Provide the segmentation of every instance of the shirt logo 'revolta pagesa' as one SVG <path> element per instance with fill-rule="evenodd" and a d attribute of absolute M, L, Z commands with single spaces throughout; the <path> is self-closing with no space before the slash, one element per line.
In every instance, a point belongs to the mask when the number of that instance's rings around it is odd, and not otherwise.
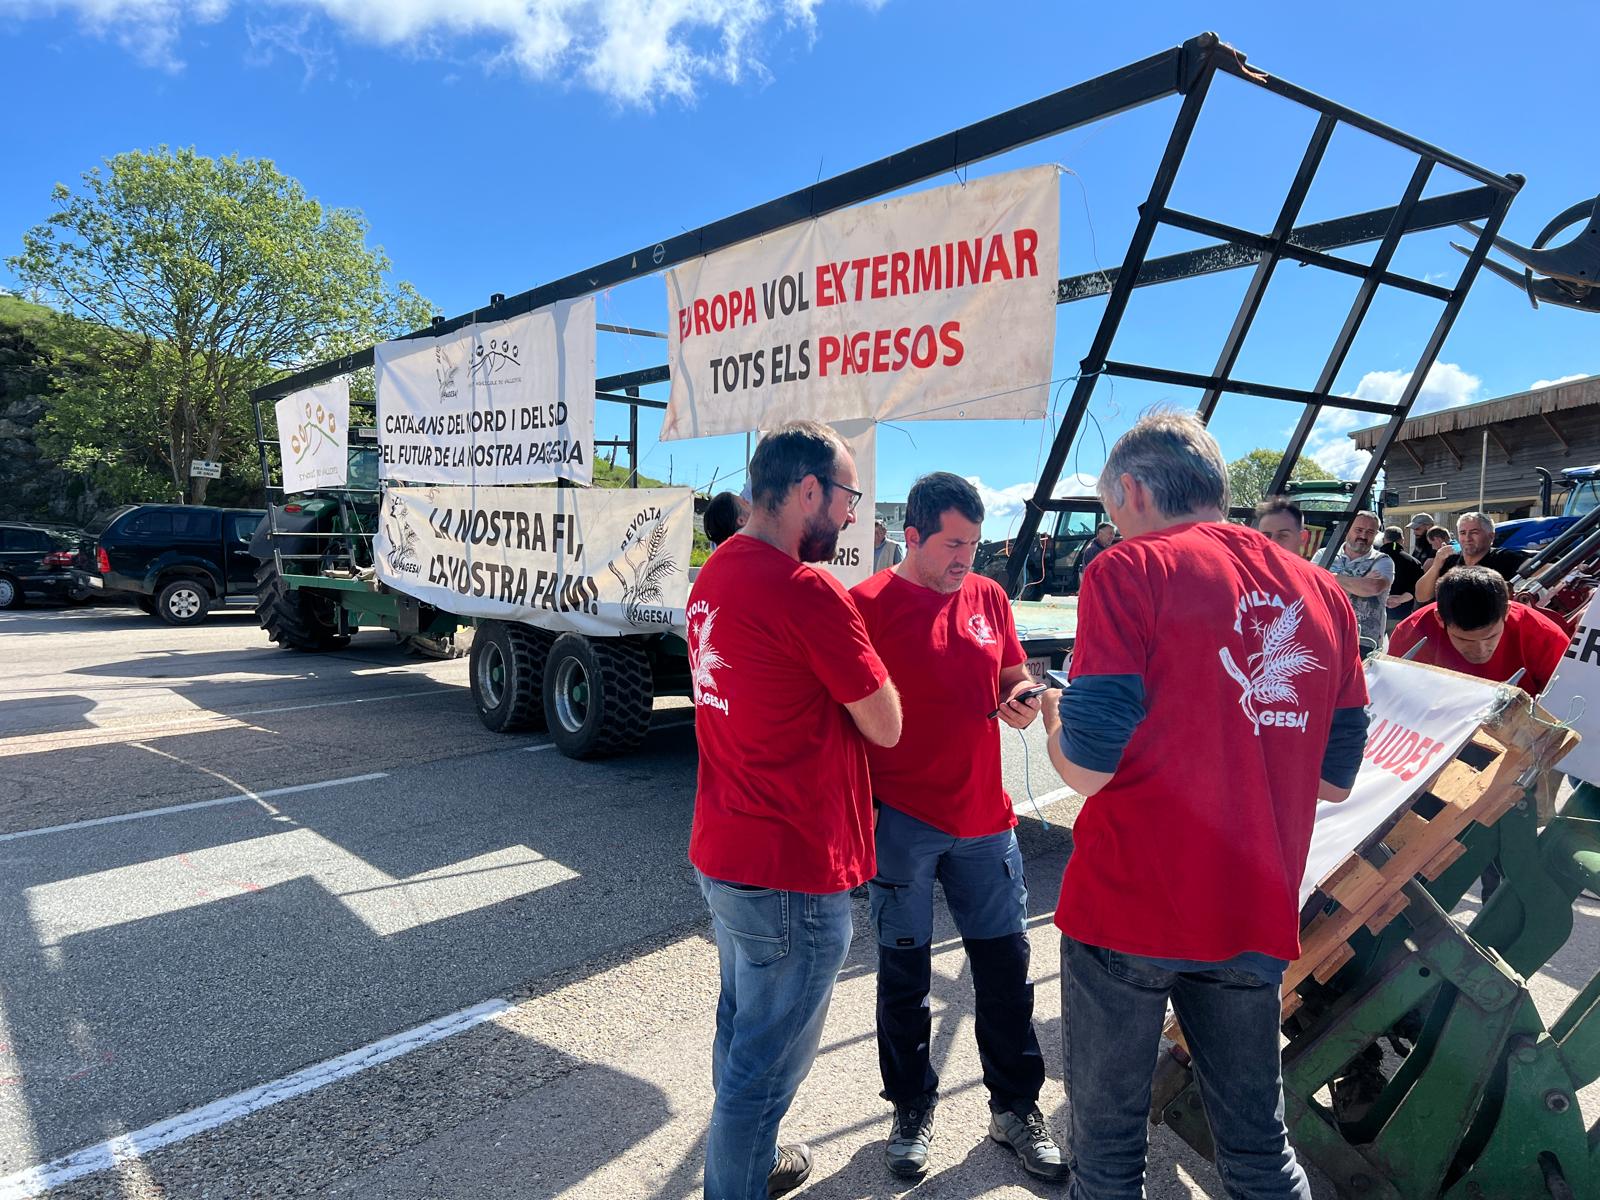
<path fill-rule="evenodd" d="M 1241 669 L 1226 646 L 1218 649 L 1222 666 L 1241 689 L 1239 705 L 1259 738 L 1262 725 L 1306 731 L 1309 711 L 1268 706 L 1299 706 L 1299 696 L 1292 680 L 1308 671 L 1325 668 L 1296 638 L 1304 609 L 1301 598 L 1287 605 L 1280 596 L 1251 590 L 1240 599 L 1232 631 L 1244 638 L 1246 647 L 1253 639 L 1260 647 L 1244 659 L 1250 674 Z M 1275 616 L 1258 615 L 1260 609 L 1277 612 Z"/>
<path fill-rule="evenodd" d="M 971 614 L 967 621 L 968 633 L 979 646 L 987 646 L 996 643 L 996 638 L 984 614 L 980 612 Z"/>
<path fill-rule="evenodd" d="M 718 609 L 712 609 L 706 601 L 696 601 L 689 606 L 686 613 L 692 688 L 696 704 L 713 708 L 728 715 L 728 701 L 717 693 L 715 671 L 728 667 L 728 663 L 715 649 L 711 640 Z"/>

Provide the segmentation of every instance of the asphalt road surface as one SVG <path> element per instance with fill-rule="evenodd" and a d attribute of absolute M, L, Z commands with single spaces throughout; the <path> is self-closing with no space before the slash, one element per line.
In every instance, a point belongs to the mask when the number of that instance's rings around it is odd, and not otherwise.
<path fill-rule="evenodd" d="M 269 645 L 249 614 L 220 614 L 196 629 L 174 630 L 132 609 L 93 608 L 0 613 L 0 1200 L 49 1189 L 52 1196 L 690 1197 L 698 1194 L 716 962 L 686 852 L 696 757 L 686 703 L 662 700 L 644 750 L 617 762 L 573 763 L 538 735 L 494 735 L 477 722 L 463 664 L 413 660 L 385 634 L 364 634 L 341 653 L 301 656 Z M 785 1129 L 818 1148 L 817 1176 L 804 1195 L 859 1198 L 896 1192 L 880 1161 L 888 1108 L 876 1097 L 871 950 L 859 906 L 857 943 L 839 985 L 820 1060 Z M 945 1080 L 935 1167 L 918 1196 L 1044 1196 L 983 1133 L 984 1110 L 960 940 L 942 923 L 936 957 L 936 1056 Z M 1054 781 L 1037 729 L 1025 740 L 1005 730 L 1007 785 L 1018 802 L 1032 891 L 1039 1024 L 1051 1072 L 1043 1106 L 1064 1133 L 1055 942 L 1049 922 L 1076 804 Z M 1151 1196 L 1222 1196 L 1214 1170 L 1163 1128 L 1152 1138 Z M 1593 968 L 1600 909 L 1583 907 L 1570 965 L 1538 985 L 1541 1007 L 1559 1008 Z"/>

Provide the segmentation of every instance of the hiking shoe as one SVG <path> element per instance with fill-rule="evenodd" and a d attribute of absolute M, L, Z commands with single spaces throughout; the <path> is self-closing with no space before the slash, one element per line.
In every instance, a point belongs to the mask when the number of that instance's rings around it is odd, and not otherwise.
<path fill-rule="evenodd" d="M 896 1105 L 893 1124 L 885 1152 L 888 1167 L 895 1175 L 906 1178 L 919 1178 L 925 1173 L 934 1125 L 934 1104 L 925 1105 Z"/>
<path fill-rule="evenodd" d="M 769 1198 L 780 1196 L 799 1187 L 806 1182 L 811 1172 L 813 1163 L 810 1148 L 802 1142 L 778 1147 L 776 1161 L 768 1176 L 767 1189 Z"/>
<path fill-rule="evenodd" d="M 1018 1156 L 1024 1169 L 1034 1177 L 1053 1182 L 1066 1181 L 1069 1169 L 1051 1135 L 1042 1113 L 1035 1105 L 1026 1114 L 1020 1115 L 1007 1111 L 992 1111 L 989 1133 L 991 1139 L 1012 1149 Z"/>

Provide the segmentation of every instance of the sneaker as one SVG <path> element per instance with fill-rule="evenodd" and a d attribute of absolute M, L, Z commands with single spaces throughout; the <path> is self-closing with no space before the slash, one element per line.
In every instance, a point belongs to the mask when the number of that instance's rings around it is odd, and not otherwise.
<path fill-rule="evenodd" d="M 1066 1181 L 1069 1169 L 1050 1133 L 1042 1113 L 1035 1105 L 1028 1113 L 1020 1115 L 1007 1111 L 992 1111 L 989 1133 L 991 1139 L 1012 1149 L 1018 1156 L 1024 1169 L 1034 1177 L 1053 1182 Z"/>
<path fill-rule="evenodd" d="M 767 1184 L 768 1198 L 780 1196 L 799 1187 L 806 1182 L 811 1172 L 813 1163 L 810 1149 L 804 1142 L 778 1146 L 776 1162 L 769 1174 Z"/>
<path fill-rule="evenodd" d="M 925 1105 L 899 1105 L 895 1107 L 894 1121 L 885 1150 L 887 1164 L 892 1173 L 903 1178 L 919 1178 L 925 1173 L 934 1125 L 934 1104 Z"/>

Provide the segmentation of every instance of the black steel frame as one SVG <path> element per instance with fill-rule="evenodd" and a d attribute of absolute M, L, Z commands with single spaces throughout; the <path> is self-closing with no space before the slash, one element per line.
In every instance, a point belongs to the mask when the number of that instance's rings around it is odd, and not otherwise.
<path fill-rule="evenodd" d="M 1278 491 L 1289 477 L 1319 414 L 1327 406 L 1375 413 L 1389 418 L 1333 540 L 1370 494 L 1377 473 L 1430 370 L 1523 180 L 1518 174 L 1501 175 L 1251 66 L 1240 52 L 1208 32 L 1161 53 L 728 217 L 509 297 L 495 295 L 489 305 L 405 336 L 446 334 L 476 322 L 497 321 L 665 270 L 685 261 L 951 172 L 976 162 L 1170 96 L 1183 98 L 1120 268 L 1058 281 L 1058 304 L 1106 294 L 1106 304 L 1015 541 L 1030 543 L 1045 512 L 1094 511 L 1097 502 L 1052 497 L 1102 375 L 1201 389 L 1200 415 L 1207 421 L 1224 393 L 1293 401 L 1305 406 L 1272 485 Z M 1215 75 L 1220 71 L 1320 114 L 1271 233 L 1260 234 L 1172 209 L 1167 201 Z M 1360 278 L 1360 287 L 1313 388 L 1298 390 L 1233 378 L 1231 373 L 1278 264 L 1284 260 Z M 1211 374 L 1197 374 L 1110 359 L 1111 350 L 1134 288 L 1253 265 L 1255 271 Z M 1398 403 L 1390 405 L 1332 395 L 1331 390 L 1380 286 L 1433 298 L 1444 306 Z M 1294 225 L 1334 132 L 1341 125 L 1370 134 L 1418 157 L 1416 168 L 1400 201 L 1395 206 L 1304 226 Z M 1394 273 L 1388 268 L 1404 234 L 1476 221 L 1484 222 L 1454 287 L 1446 288 Z M 372 348 L 285 376 L 252 392 L 265 479 L 270 479 L 260 404 L 373 364 Z M 637 406 L 665 407 L 637 396 L 638 388 L 669 379 L 665 365 L 596 379 L 596 397 L 632 405 L 630 447 L 637 463 Z M 1217 239 L 1217 245 L 1156 259 L 1146 258 L 1157 228 L 1163 224 Z M 1423 199 L 1421 195 L 1436 165 L 1453 170 L 1479 186 Z M 1326 252 L 1372 240 L 1380 243 L 1370 264 L 1362 266 Z M 1009 564 L 1014 591 L 1027 556 L 1016 553 Z"/>

